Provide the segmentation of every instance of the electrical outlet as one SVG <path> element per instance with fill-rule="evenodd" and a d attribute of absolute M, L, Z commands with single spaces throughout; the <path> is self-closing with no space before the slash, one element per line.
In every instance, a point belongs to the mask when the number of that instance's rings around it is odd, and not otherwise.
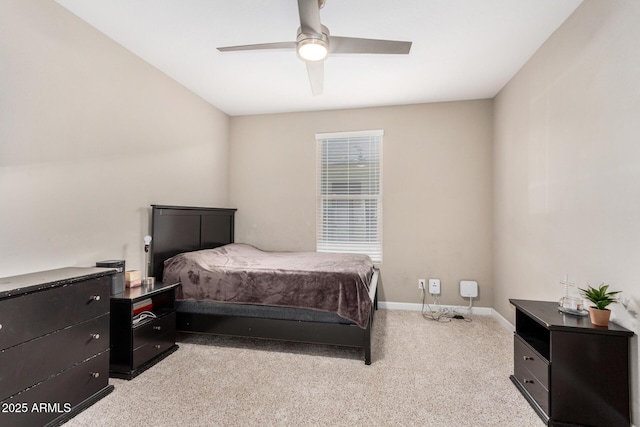
<path fill-rule="evenodd" d="M 429 279 L 429 293 L 433 295 L 439 295 L 440 293 L 440 280 L 438 279 Z"/>
<path fill-rule="evenodd" d="M 424 290 L 425 288 L 425 279 L 419 279 L 418 281 L 419 287 L 417 287 L 421 290 Z"/>

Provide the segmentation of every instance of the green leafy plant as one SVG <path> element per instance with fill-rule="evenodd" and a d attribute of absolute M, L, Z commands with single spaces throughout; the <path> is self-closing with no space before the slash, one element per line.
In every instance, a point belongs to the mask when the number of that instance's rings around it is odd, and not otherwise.
<path fill-rule="evenodd" d="M 580 288 L 580 290 L 584 297 L 595 305 L 597 309 L 601 310 L 605 310 L 608 305 L 612 303 L 617 302 L 615 295 L 622 291 L 615 291 L 607 292 L 610 285 L 605 285 L 604 283 L 598 288 L 596 288 L 589 286 L 587 290 Z"/>

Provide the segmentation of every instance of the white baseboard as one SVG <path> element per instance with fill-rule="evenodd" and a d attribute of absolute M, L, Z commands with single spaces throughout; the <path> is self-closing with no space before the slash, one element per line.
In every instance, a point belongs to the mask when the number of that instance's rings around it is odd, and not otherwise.
<path fill-rule="evenodd" d="M 480 315 L 488 315 L 492 316 L 508 331 L 513 333 L 515 331 L 515 327 L 505 318 L 498 312 L 495 309 L 487 307 L 472 307 L 471 314 Z M 422 307 L 422 304 L 379 301 L 377 306 L 381 309 L 417 311 L 421 311 Z M 468 306 L 439 305 L 436 307 L 453 311 L 460 311 L 464 313 L 468 308 Z"/>
<path fill-rule="evenodd" d="M 417 311 L 421 311 L 422 307 L 422 304 L 412 303 L 404 303 L 380 301 L 378 303 L 378 307 L 382 309 L 400 310 Z M 471 314 L 482 315 L 492 315 L 494 310 L 492 308 L 484 307 L 472 307 Z M 439 304 L 437 307 L 454 311 L 466 312 L 468 306 L 463 306 L 443 305 Z M 436 307 L 433 303 L 431 306 L 432 308 Z"/>
<path fill-rule="evenodd" d="M 409 303 L 398 303 L 394 302 L 378 301 L 378 308 L 383 309 L 400 310 L 417 311 L 421 311 L 421 304 Z"/>
<path fill-rule="evenodd" d="M 515 326 L 512 324 L 498 312 L 494 309 L 492 309 L 492 314 L 495 319 L 508 331 L 512 333 L 516 332 L 515 331 Z"/>

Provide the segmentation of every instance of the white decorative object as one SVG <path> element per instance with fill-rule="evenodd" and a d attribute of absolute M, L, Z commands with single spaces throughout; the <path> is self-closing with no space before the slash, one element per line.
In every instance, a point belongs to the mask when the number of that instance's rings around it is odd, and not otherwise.
<path fill-rule="evenodd" d="M 559 301 L 559 310 L 564 313 L 583 316 L 588 314 L 588 311 L 584 310 L 584 304 L 583 299 L 579 297 L 574 282 L 569 281 L 569 276 L 565 275 L 564 279 L 559 282 L 563 285 L 564 295 Z"/>
<path fill-rule="evenodd" d="M 146 280 L 148 277 L 150 267 L 149 254 L 150 248 L 150 244 L 152 240 L 152 238 L 150 235 L 146 235 L 143 240 L 144 241 L 145 261 L 145 267 L 143 273 L 142 283 L 146 285 Z"/>

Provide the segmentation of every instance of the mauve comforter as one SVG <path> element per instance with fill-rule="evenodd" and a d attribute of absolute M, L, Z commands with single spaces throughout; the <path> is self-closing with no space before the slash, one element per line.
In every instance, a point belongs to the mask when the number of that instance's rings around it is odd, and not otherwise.
<path fill-rule="evenodd" d="M 179 254 L 164 262 L 164 281 L 180 281 L 182 285 L 177 294 L 177 299 L 263 305 L 301 308 L 333 312 L 363 328 L 367 328 L 372 302 L 368 294 L 370 280 L 374 270 L 373 262 L 365 255 L 306 252 L 265 252 L 250 245 L 234 243 L 216 248 Z"/>

